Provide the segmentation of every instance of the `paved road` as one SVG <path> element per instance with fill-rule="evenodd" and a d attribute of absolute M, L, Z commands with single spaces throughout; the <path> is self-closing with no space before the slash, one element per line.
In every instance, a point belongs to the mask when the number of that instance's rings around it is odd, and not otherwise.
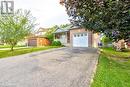
<path fill-rule="evenodd" d="M 92 78 L 92 73 L 94 69 L 96 62 L 97 62 L 98 54 L 96 54 L 96 50 L 91 48 L 63 48 L 59 49 L 42 52 L 38 52 L 22 55 L 14 57 L 2 59 L 0 59 L 0 87 L 89 87 L 91 76 Z"/>

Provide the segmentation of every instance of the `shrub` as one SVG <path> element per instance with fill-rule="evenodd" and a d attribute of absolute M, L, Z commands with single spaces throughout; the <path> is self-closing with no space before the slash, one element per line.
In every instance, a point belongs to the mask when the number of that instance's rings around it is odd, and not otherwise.
<path fill-rule="evenodd" d="M 62 46 L 61 42 L 59 41 L 53 41 L 51 45 L 54 46 Z"/>
<path fill-rule="evenodd" d="M 105 47 L 107 47 L 109 43 L 113 42 L 112 41 L 111 39 L 105 36 L 103 36 L 101 41 Z"/>

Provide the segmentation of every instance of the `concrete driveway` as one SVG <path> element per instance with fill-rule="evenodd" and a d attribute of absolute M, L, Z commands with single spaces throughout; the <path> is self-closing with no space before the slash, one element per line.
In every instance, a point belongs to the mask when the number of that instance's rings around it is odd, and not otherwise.
<path fill-rule="evenodd" d="M 0 59 L 0 87 L 89 87 L 91 78 L 96 64 L 97 63 L 98 55 L 96 52 L 96 49 L 88 48 L 62 48 L 58 49 L 38 52 L 22 55 L 13 57 L 2 59 Z"/>

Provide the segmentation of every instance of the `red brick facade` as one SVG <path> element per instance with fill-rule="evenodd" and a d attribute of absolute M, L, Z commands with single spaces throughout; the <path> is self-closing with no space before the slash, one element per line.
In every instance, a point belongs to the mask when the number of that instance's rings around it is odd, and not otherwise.
<path fill-rule="evenodd" d="M 28 46 L 49 46 L 51 44 L 49 40 L 47 38 L 41 37 L 30 37 L 32 38 L 28 38 Z"/>

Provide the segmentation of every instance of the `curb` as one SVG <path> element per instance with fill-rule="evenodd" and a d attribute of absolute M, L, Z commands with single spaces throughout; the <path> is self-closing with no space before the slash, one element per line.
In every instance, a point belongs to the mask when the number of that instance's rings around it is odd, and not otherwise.
<path fill-rule="evenodd" d="M 94 81 L 94 77 L 96 73 L 97 68 L 99 59 L 99 55 L 98 57 L 95 64 L 93 71 L 93 75 L 92 73 L 90 84 L 89 87 L 91 87 L 91 86 Z"/>

